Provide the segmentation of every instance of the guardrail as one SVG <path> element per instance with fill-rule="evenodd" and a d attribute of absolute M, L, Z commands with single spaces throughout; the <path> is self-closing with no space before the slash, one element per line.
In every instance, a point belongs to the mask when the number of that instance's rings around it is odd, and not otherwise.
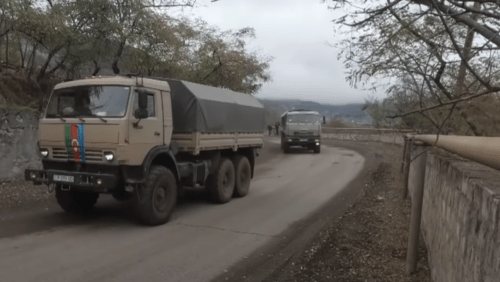
<path fill-rule="evenodd" d="M 386 133 L 390 132 L 406 134 L 411 133 L 417 133 L 416 131 L 412 130 L 401 129 L 375 128 L 338 128 L 326 127 L 322 127 L 322 131 L 337 131 L 340 133 L 351 131 L 369 132 L 371 131 L 381 133 Z"/>

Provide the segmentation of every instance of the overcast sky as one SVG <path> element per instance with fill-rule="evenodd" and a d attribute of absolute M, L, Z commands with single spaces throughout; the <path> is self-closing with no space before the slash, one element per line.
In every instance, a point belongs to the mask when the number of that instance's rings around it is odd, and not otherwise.
<path fill-rule="evenodd" d="M 340 11 L 333 12 L 327 8 L 327 4 L 323 3 L 319 0 L 221 0 L 199 7 L 183 11 L 192 17 L 200 17 L 211 25 L 217 26 L 223 30 L 253 27 L 256 33 L 256 38 L 249 43 L 249 50 L 258 50 L 260 54 L 268 55 L 274 57 L 270 70 L 273 80 L 263 86 L 257 97 L 277 99 L 281 98 L 307 100 L 331 104 L 343 104 L 357 102 L 364 102 L 365 98 L 374 95 L 373 92 L 352 88 L 345 79 L 345 70 L 337 57 L 338 50 L 327 45 L 327 41 L 333 45 L 339 38 L 334 33 L 335 24 L 331 21 L 338 17 Z M 374 93 L 376 97 L 382 98 L 386 95 L 382 93 Z"/>

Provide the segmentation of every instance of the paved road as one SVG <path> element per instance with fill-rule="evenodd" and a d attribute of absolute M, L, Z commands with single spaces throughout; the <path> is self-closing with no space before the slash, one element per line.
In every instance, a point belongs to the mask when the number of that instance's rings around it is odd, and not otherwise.
<path fill-rule="evenodd" d="M 233 200 L 225 205 L 209 204 L 196 190 L 189 193 L 189 198 L 178 205 L 169 224 L 153 228 L 139 226 L 133 221 L 128 204 L 119 203 L 106 199 L 98 202 L 95 213 L 91 217 L 79 218 L 62 213 L 59 209 L 49 209 L 21 217 L 11 216 L 0 222 L 0 281 L 156 281 L 207 281 L 222 273 L 231 266 L 266 244 L 283 239 L 280 235 L 295 222 L 308 216 L 334 196 L 359 174 L 363 167 L 364 158 L 356 152 L 324 146 L 320 155 L 298 150 L 286 155 L 279 151 L 278 139 L 270 139 L 262 153 L 251 186 L 251 192 L 247 197 Z"/>

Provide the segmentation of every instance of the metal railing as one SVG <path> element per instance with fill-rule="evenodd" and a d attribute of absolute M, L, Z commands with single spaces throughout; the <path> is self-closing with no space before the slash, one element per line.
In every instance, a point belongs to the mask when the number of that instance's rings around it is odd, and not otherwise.
<path fill-rule="evenodd" d="M 322 127 L 322 131 L 326 133 L 325 131 L 336 131 L 339 133 L 343 133 L 351 131 L 354 132 L 358 131 L 359 132 L 365 132 L 370 133 L 368 132 L 385 133 L 400 133 L 402 134 L 417 133 L 416 131 L 412 130 L 405 129 L 401 129 L 377 128 L 338 128 L 326 127 Z M 333 132 L 328 132 L 331 133 Z"/>

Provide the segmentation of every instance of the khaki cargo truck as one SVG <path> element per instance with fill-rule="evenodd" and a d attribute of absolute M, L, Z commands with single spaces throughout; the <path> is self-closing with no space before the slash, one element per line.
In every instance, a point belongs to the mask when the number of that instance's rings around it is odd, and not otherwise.
<path fill-rule="evenodd" d="M 250 95 L 173 79 L 114 76 L 84 79 L 61 83 L 55 86 L 47 108 L 39 123 L 38 146 L 43 165 L 43 170 L 25 170 L 25 178 L 37 184 L 46 184 L 55 189 L 56 198 L 63 210 L 70 212 L 88 212 L 95 204 L 101 192 L 111 194 L 118 200 L 131 200 L 139 220 L 144 224 L 157 225 L 167 222 L 183 187 L 204 186 L 211 200 L 217 203 L 226 203 L 233 197 L 243 197 L 248 193 L 258 150 L 263 147 L 264 107 Z"/>
<path fill-rule="evenodd" d="M 285 112 L 282 116 L 281 145 L 281 149 L 287 154 L 292 146 L 298 146 L 312 150 L 316 153 L 320 153 L 321 139 L 321 124 L 324 123 L 324 117 L 319 114 L 318 112 L 314 111 L 300 109 L 298 110 L 293 110 Z"/>

